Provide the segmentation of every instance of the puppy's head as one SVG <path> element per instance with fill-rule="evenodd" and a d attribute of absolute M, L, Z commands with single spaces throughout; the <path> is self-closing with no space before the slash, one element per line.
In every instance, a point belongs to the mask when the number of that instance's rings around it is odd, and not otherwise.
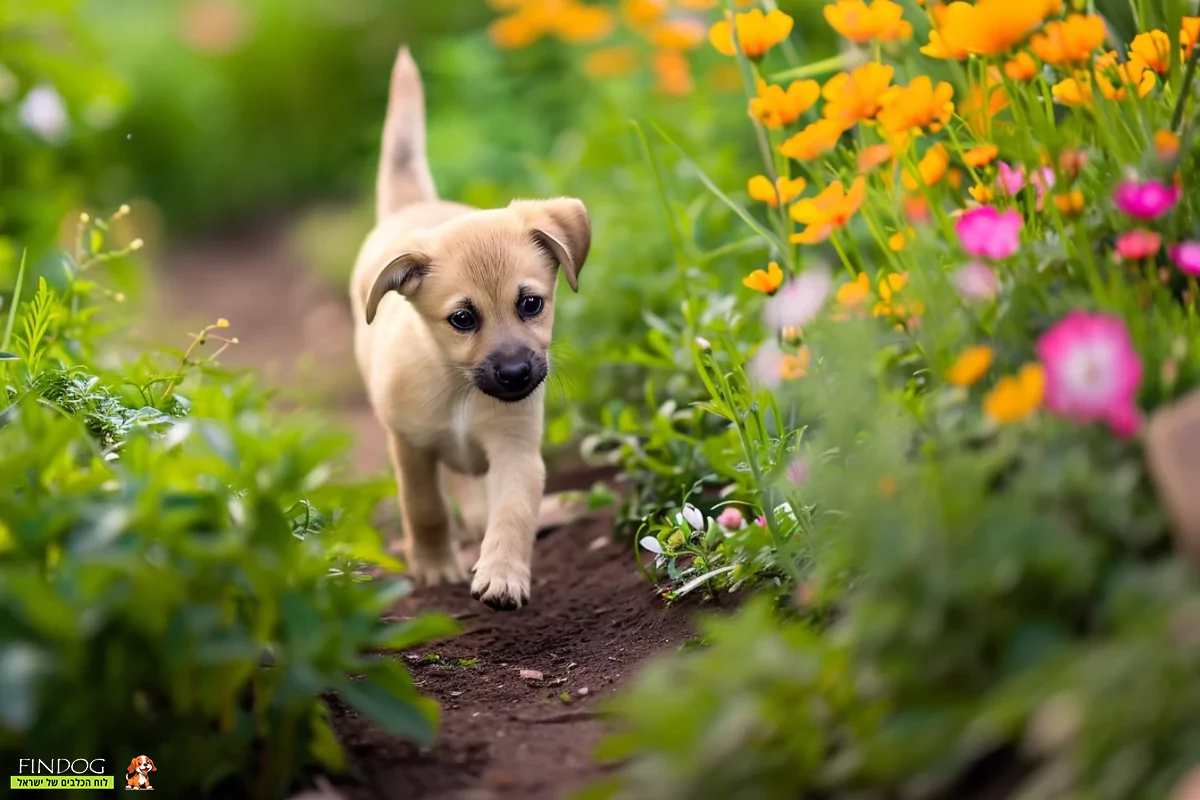
<path fill-rule="evenodd" d="M 144 755 L 140 755 L 131 760 L 131 763 L 125 772 L 130 773 L 138 773 L 144 775 L 152 771 L 156 771 L 156 767 L 151 759 Z"/>
<path fill-rule="evenodd" d="M 576 199 L 563 198 L 541 201 L 515 201 L 506 209 L 468 213 L 430 231 L 417 247 L 395 256 L 380 272 L 368 296 L 365 311 L 368 324 L 372 323 L 382 298 L 393 290 L 405 296 L 426 322 L 447 362 L 482 392 L 505 402 L 518 402 L 531 394 L 546 378 L 549 368 L 547 353 L 552 334 L 556 272 L 561 269 L 572 289 L 578 291 L 578 276 L 590 246 L 590 221 L 584 205 Z"/>

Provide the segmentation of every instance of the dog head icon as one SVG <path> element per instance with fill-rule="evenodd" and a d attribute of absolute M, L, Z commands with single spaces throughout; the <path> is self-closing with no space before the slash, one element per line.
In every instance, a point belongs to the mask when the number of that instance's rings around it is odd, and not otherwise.
<path fill-rule="evenodd" d="M 150 790 L 152 788 L 148 775 L 157 769 L 152 759 L 145 755 L 140 755 L 132 759 L 126 770 L 127 776 L 127 790 Z"/>

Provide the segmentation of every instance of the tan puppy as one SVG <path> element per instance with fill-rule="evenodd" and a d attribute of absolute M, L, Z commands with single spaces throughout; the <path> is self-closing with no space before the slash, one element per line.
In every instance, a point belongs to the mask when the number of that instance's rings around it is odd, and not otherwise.
<path fill-rule="evenodd" d="M 355 324 L 355 354 L 372 407 L 386 434 L 398 485 L 408 567 L 417 580 L 427 583 L 465 580 L 453 540 L 446 496 L 452 496 L 460 510 L 461 533 L 483 537 L 471 587 L 473 596 L 496 609 L 516 609 L 529 601 L 532 551 L 545 480 L 541 443 L 557 270 L 562 269 L 573 291 L 590 245 L 590 220 L 579 200 L 514 201 L 505 209 L 483 210 L 438 200 L 426 160 L 423 92 L 417 68 L 405 47 L 394 65 L 377 185 L 377 223 L 358 254 L 350 288 Z"/>

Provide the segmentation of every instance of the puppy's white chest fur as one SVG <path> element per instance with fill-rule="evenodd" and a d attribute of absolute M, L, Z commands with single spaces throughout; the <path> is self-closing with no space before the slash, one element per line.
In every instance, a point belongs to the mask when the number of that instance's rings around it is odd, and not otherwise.
<path fill-rule="evenodd" d="M 470 417 L 464 414 L 462 420 L 455 419 L 451 427 L 443 431 L 434 445 L 440 462 L 451 469 L 462 474 L 473 476 L 485 475 L 488 470 L 488 458 L 477 437 L 473 435 L 470 426 Z"/>

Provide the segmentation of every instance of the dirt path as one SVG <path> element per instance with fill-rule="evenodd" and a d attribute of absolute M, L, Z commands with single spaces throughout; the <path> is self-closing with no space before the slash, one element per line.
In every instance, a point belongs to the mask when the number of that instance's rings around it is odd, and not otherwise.
<path fill-rule="evenodd" d="M 662 600 L 636 570 L 630 550 L 611 541 L 611 518 L 600 517 L 551 531 L 536 545 L 532 605 L 517 613 L 495 613 L 471 599 L 465 586 L 423 590 L 399 602 L 391 613 L 404 618 L 425 609 L 445 611 L 462 622 L 464 635 L 404 656 L 421 689 L 443 704 L 443 721 L 438 744 L 428 753 L 382 734 L 355 713 L 333 701 L 335 727 L 363 780 L 357 784 L 343 782 L 340 788 L 351 800 L 485 800 L 561 800 L 602 773 L 590 758 L 605 726 L 594 714 L 598 703 L 611 695 L 645 657 L 680 645 L 690 633 L 687 609 L 665 610 Z M 374 421 L 362 398 L 350 351 L 351 319 L 341 293 L 310 274 L 286 251 L 280 234 L 268 232 L 183 249 L 163 260 L 152 331 L 182 333 L 225 316 L 242 343 L 221 360 L 228 365 L 251 367 L 285 386 L 303 387 L 311 401 L 331 410 L 358 435 L 352 460 L 355 470 L 373 472 L 387 468 Z M 588 489 L 595 476 L 557 474 L 550 478 L 551 490 Z M 541 679 L 520 676 L 523 669 L 540 672 Z"/>
<path fill-rule="evenodd" d="M 560 800 L 603 774 L 590 758 L 605 728 L 594 715 L 598 703 L 611 696 L 639 662 L 652 654 L 681 645 L 689 633 L 687 615 L 682 609 L 667 610 L 653 590 L 631 567 L 629 551 L 611 542 L 609 518 L 603 518 L 548 533 L 536 546 L 533 603 L 519 613 L 494 612 L 474 602 L 462 587 L 422 591 L 398 604 L 396 612 L 404 617 L 423 609 L 440 609 L 460 619 L 465 634 L 405 656 L 421 690 L 438 699 L 443 707 L 441 738 L 434 750 L 424 753 L 382 735 L 355 713 L 335 707 L 335 726 L 352 757 L 369 776 L 369 785 L 346 792 L 354 800 L 409 800 L 416 797 L 443 800 Z"/>

